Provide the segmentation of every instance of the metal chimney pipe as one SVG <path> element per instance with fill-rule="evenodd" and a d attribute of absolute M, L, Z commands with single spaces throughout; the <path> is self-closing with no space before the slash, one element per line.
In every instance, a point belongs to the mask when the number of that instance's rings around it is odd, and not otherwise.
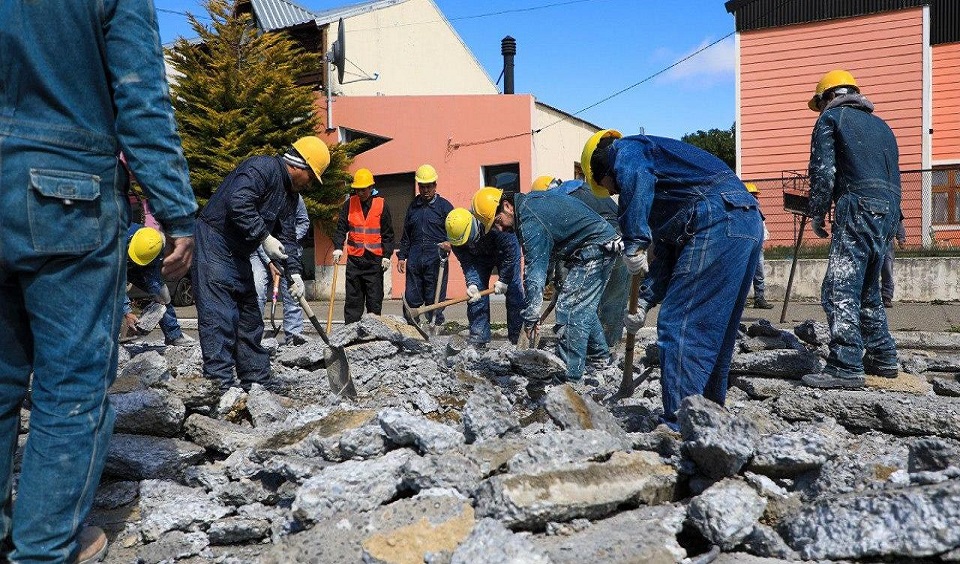
<path fill-rule="evenodd" d="M 514 57 L 517 52 L 517 44 L 515 39 L 510 36 L 505 36 L 501 42 L 501 51 L 504 61 L 504 83 L 503 94 L 514 94 Z"/>

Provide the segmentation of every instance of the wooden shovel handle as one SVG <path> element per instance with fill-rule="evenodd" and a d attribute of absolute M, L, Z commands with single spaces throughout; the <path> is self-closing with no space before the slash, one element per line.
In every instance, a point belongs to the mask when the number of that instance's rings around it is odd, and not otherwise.
<path fill-rule="evenodd" d="M 471 299 L 470 295 L 457 298 L 449 299 L 442 302 L 411 309 L 410 312 L 414 317 L 418 316 L 430 311 L 465 302 Z M 495 292 L 495 288 L 490 288 L 480 292 L 479 296 L 486 296 Z"/>

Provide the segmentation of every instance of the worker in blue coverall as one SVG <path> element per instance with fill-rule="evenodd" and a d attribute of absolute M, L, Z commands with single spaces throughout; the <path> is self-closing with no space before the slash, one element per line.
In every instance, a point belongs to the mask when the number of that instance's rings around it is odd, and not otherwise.
<path fill-rule="evenodd" d="M 625 137 L 613 130 L 601 130 L 587 141 L 581 159 L 585 176 L 598 197 L 617 193 L 621 231 L 625 243 L 624 260 L 633 276 L 645 276 L 647 269 L 646 248 L 655 243 L 651 303 L 661 303 L 657 325 L 663 405 L 663 422 L 677 429 L 676 412 L 683 398 L 699 394 L 723 406 L 726 395 L 729 369 L 741 317 L 758 260 L 763 233 L 762 219 L 756 199 L 748 193 L 743 183 L 722 160 L 696 147 L 673 139 L 642 135 Z M 642 314 L 626 318 L 627 331 L 635 332 L 642 323 Z"/>
<path fill-rule="evenodd" d="M 380 315 L 384 296 L 384 274 L 390 267 L 394 241 L 391 213 L 383 198 L 375 195 L 374 177 L 370 169 L 360 168 L 354 175 L 351 185 L 354 193 L 343 204 L 332 241 L 334 246 L 332 254 L 334 263 L 339 263 L 345 246 L 348 256 L 346 270 L 344 313 L 344 324 L 354 323 L 360 320 L 365 308 L 368 313 Z"/>
<path fill-rule="evenodd" d="M 159 323 L 160 328 L 164 335 L 166 345 L 181 346 L 193 344 L 195 340 L 183 333 L 177 318 L 169 290 L 161 275 L 161 269 L 163 260 L 162 251 L 164 244 L 163 236 L 159 231 L 133 222 L 128 229 L 127 276 L 128 283 L 150 294 L 156 302 L 165 306 L 165 312 Z M 136 324 L 136 319 L 129 319 L 133 316 L 130 297 L 125 294 L 123 308 L 124 318 Z"/>
<path fill-rule="evenodd" d="M 447 216 L 454 208 L 450 202 L 437 194 L 438 174 L 432 165 L 424 164 L 417 169 L 415 176 L 419 193 L 410 204 L 406 212 L 402 236 L 397 253 L 398 261 L 398 271 L 405 274 L 405 298 L 408 307 L 415 308 L 434 303 L 438 282 L 440 286 L 439 300 L 443 301 L 446 297 L 448 270 L 444 269 L 442 280 L 438 278 L 440 265 L 446 258 L 449 251 L 444 223 Z M 439 328 L 444 322 L 444 312 L 440 309 L 425 314 L 428 321 Z"/>
<path fill-rule="evenodd" d="M 581 202 L 555 191 L 540 191 L 527 194 L 507 192 L 488 186 L 475 193 L 472 211 L 487 231 L 492 227 L 517 233 L 524 256 L 524 287 L 528 306 L 523 312 L 524 330 L 532 343 L 538 330 L 547 270 L 552 254 L 564 262 L 568 272 L 558 299 L 556 311 L 558 354 L 566 364 L 565 381 L 579 381 L 584 375 L 586 358 L 608 358 L 609 352 L 597 311 L 598 304 L 614 263 L 624 244 L 614 229 L 599 215 Z"/>
<path fill-rule="evenodd" d="M 116 378 L 125 278 L 129 209 L 125 192 L 129 176 L 117 157 L 122 150 L 150 201 L 154 215 L 169 238 L 162 274 L 176 278 L 186 273 L 191 261 L 196 206 L 170 100 L 153 2 L 138 0 L 76 0 L 64 3 L 0 1 L 0 425 L 0 562 L 33 563 L 89 563 L 104 558 L 108 539 L 99 527 L 85 526 L 107 456 L 116 415 L 108 391 Z M 22 437 L 21 404 L 29 396 L 31 407 L 15 495 L 13 486 L 18 437 Z"/>
<path fill-rule="evenodd" d="M 293 251 L 297 248 L 295 220 L 300 191 L 319 179 L 331 160 L 326 144 L 317 137 L 307 136 L 299 139 L 280 156 L 257 156 L 246 159 L 226 177 L 200 213 L 196 231 L 196 253 L 193 264 L 193 284 L 203 362 L 203 373 L 224 390 L 233 384 L 235 370 L 241 386 L 247 389 L 254 383 L 268 385 L 270 378 L 269 354 L 261 344 L 264 327 L 250 261 L 251 254 L 262 245 L 270 260 L 283 265 L 291 279 L 290 294 L 294 300 L 304 295 L 301 263 Z"/>
<path fill-rule="evenodd" d="M 599 302 L 598 313 L 608 347 L 612 349 L 618 345 L 623 335 L 624 323 L 624 313 L 629 299 L 630 275 L 621 256 L 617 256 L 609 279 Z M 579 179 L 556 183 L 548 188 L 578 199 L 597 213 L 619 232 L 619 228 L 617 204 L 609 197 L 598 198 L 583 180 Z M 603 368 L 612 361 L 608 358 L 588 358 L 588 365 L 599 368 Z M 535 181 L 534 191 L 538 187 Z"/>
<path fill-rule="evenodd" d="M 518 341 L 523 325 L 522 312 L 526 306 L 521 279 L 521 255 L 520 246 L 515 234 L 497 230 L 484 233 L 481 225 L 468 209 L 456 208 L 448 214 L 445 224 L 448 240 L 464 274 L 468 296 L 467 315 L 469 323 L 469 343 L 482 348 L 491 340 L 490 305 L 488 296 L 479 296 L 481 291 L 487 289 L 494 267 L 498 269 L 499 277 L 494 286 L 496 294 L 506 294 L 506 304 L 508 339 L 515 345 Z"/>
<path fill-rule="evenodd" d="M 896 345 L 890 334 L 880 292 L 879 277 L 882 264 L 902 218 L 898 145 L 892 130 L 882 119 L 873 114 L 874 105 L 861 94 L 853 76 L 843 69 L 826 72 L 808 106 L 821 114 L 813 128 L 809 169 L 812 228 L 820 238 L 829 237 L 825 218 L 833 203 L 832 236 L 827 271 L 823 282 L 821 298 L 831 334 L 827 362 L 821 373 L 803 376 L 803 384 L 819 388 L 858 388 L 864 385 L 864 374 L 896 378 L 899 371 Z"/>
<path fill-rule="evenodd" d="M 279 297 L 282 301 L 283 313 L 282 323 L 284 334 L 284 339 L 281 344 L 301 344 L 305 342 L 303 335 L 303 311 L 298 301 L 289 294 L 289 285 L 285 277 L 279 276 Z M 264 304 L 273 298 L 268 293 L 268 287 L 272 291 L 272 286 L 271 282 L 277 269 L 272 263 L 261 245 L 251 256 L 251 263 L 258 300 L 262 316 Z M 310 221 L 304 200 L 299 196 L 295 217 L 296 249 L 286 249 L 292 254 L 296 256 L 298 260 L 302 258 L 302 246 L 300 242 L 307 233 L 310 226 Z"/>

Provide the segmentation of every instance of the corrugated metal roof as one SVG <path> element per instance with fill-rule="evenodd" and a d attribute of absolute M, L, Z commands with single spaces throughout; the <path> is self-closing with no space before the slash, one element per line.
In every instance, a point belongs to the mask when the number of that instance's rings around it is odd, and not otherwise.
<path fill-rule="evenodd" d="M 373 0 L 348 6 L 336 8 L 315 13 L 315 20 L 318 25 L 323 25 L 331 23 L 343 18 L 347 18 L 374 11 L 406 2 L 408 0 Z"/>
<path fill-rule="evenodd" d="M 250 0 L 256 24 L 261 31 L 266 32 L 297 26 L 315 20 L 316 14 L 292 2 L 285 0 Z"/>

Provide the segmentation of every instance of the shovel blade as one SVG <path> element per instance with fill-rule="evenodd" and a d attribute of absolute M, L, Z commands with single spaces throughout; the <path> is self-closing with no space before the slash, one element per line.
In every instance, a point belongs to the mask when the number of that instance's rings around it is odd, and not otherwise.
<path fill-rule="evenodd" d="M 402 303 L 405 316 L 410 324 L 414 326 L 418 333 L 428 342 L 430 341 L 430 335 L 421 327 L 419 320 L 419 316 L 415 315 L 413 311 L 409 306 L 404 297 Z"/>
<path fill-rule="evenodd" d="M 344 349 L 341 347 L 330 347 L 329 351 L 325 357 L 325 362 L 328 381 L 332 391 L 338 395 L 348 397 L 353 399 L 357 397 L 357 392 L 352 378 L 349 371 L 348 363 Z"/>

